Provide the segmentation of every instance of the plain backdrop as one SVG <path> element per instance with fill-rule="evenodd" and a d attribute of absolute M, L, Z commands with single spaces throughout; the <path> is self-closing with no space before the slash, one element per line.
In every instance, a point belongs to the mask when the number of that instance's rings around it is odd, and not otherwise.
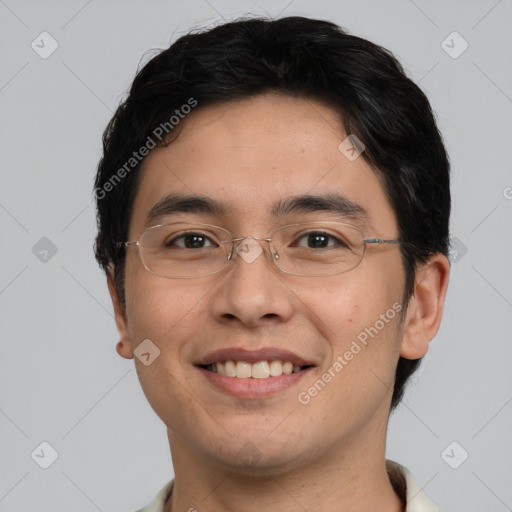
<path fill-rule="evenodd" d="M 452 167 L 452 272 L 442 327 L 390 425 L 387 457 L 408 466 L 427 495 L 445 512 L 512 511 L 512 373 L 509 366 L 512 359 L 512 167 L 510 157 L 512 126 L 512 1 L 338 0 L 269 0 L 107 1 L 94 0 L 50 1 L 0 0 L 0 174 L 0 228 L 1 240 L 0 301 L 0 511 L 132 512 L 148 503 L 173 474 L 165 427 L 145 400 L 132 361 L 123 359 L 114 351 L 118 338 L 105 278 L 94 260 L 95 214 L 92 190 L 97 163 L 100 157 L 102 132 L 129 86 L 144 53 L 151 48 L 164 48 L 186 31 L 245 15 L 308 16 L 332 21 L 391 50 L 430 99 L 449 151 Z M 40 466 L 55 460 L 46 470 Z"/>

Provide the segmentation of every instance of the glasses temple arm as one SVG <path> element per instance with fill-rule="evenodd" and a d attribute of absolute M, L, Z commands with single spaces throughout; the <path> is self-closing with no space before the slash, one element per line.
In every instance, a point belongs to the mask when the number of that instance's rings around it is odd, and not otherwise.
<path fill-rule="evenodd" d="M 381 244 L 397 244 L 406 243 L 399 240 L 391 240 L 375 238 L 368 238 L 370 239 L 365 239 L 363 240 L 366 245 L 366 243 Z"/>

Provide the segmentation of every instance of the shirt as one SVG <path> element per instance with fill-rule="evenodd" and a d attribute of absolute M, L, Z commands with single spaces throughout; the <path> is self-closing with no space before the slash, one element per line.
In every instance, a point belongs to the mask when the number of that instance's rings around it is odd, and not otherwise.
<path fill-rule="evenodd" d="M 387 460 L 386 463 L 388 473 L 395 489 L 399 495 L 405 494 L 405 498 L 407 503 L 406 512 L 440 512 L 440 510 L 427 498 L 418 485 L 410 472 L 403 466 L 395 462 Z M 172 491 L 174 479 L 164 486 L 147 506 L 136 512 L 164 512 L 164 506 Z"/>

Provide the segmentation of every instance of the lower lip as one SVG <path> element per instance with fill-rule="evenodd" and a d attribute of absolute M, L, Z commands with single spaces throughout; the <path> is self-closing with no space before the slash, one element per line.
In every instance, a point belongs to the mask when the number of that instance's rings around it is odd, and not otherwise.
<path fill-rule="evenodd" d="M 312 368 L 307 368 L 296 373 L 284 374 L 278 377 L 271 377 L 264 379 L 227 377 L 205 369 L 201 367 L 197 367 L 210 382 L 218 388 L 235 396 L 240 398 L 253 399 L 259 399 L 267 397 L 292 386 L 299 382 Z"/>

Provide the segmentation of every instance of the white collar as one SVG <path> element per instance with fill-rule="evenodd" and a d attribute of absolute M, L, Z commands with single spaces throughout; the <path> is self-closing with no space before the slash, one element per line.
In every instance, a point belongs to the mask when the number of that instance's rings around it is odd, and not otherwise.
<path fill-rule="evenodd" d="M 388 472 L 391 476 L 396 475 L 402 475 L 405 480 L 406 492 L 406 512 L 441 512 L 426 496 L 415 480 L 413 476 L 409 470 L 403 466 L 393 461 L 387 460 L 386 465 Z"/>

